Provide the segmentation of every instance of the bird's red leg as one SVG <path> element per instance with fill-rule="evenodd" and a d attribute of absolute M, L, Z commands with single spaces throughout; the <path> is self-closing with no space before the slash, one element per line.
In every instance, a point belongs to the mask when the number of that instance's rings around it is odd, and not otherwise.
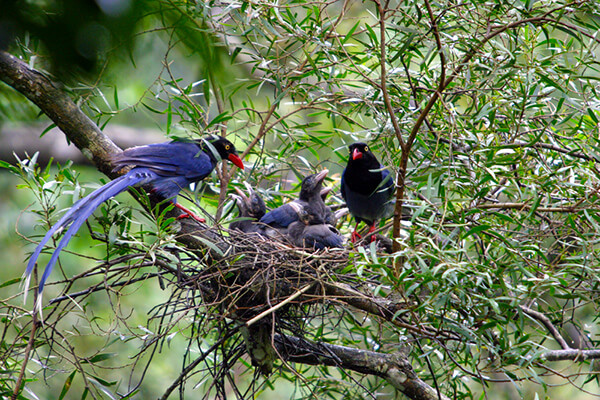
<path fill-rule="evenodd" d="M 352 243 L 356 243 L 357 240 L 362 238 L 363 237 L 359 234 L 358 234 L 357 230 L 359 223 L 360 222 L 357 222 L 353 232 L 352 231 L 351 237 L 351 241 Z"/>
<path fill-rule="evenodd" d="M 375 223 L 374 221 L 368 232 L 368 234 L 369 234 L 373 233 L 376 229 Z M 375 235 L 371 235 L 370 241 L 373 242 L 376 240 L 376 236 Z"/>
<path fill-rule="evenodd" d="M 179 208 L 181 210 L 185 213 L 177 217 L 177 219 L 190 218 L 191 218 L 199 222 L 204 223 L 206 222 L 204 218 L 199 217 L 189 210 L 183 206 L 177 203 L 173 203 L 175 207 Z"/>

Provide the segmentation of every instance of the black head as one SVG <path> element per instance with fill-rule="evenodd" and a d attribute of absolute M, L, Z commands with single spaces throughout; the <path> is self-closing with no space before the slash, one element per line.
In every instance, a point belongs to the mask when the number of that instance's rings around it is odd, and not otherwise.
<path fill-rule="evenodd" d="M 369 147 L 366 143 L 361 142 L 357 142 L 349 145 L 349 157 L 348 164 L 358 163 L 368 165 L 374 165 L 379 166 L 379 162 L 376 157 L 371 151 Z"/>
<path fill-rule="evenodd" d="M 325 222 L 320 214 L 317 209 L 316 209 L 310 205 L 305 205 L 298 211 L 298 215 L 299 221 L 306 225 L 318 225 L 325 224 Z"/>
<path fill-rule="evenodd" d="M 320 195 L 322 200 L 325 201 L 327 197 L 332 190 L 332 188 L 330 187 L 325 187 L 320 190 Z"/>
<path fill-rule="evenodd" d="M 318 173 L 310 175 L 304 178 L 302 182 L 299 198 L 303 200 L 306 200 L 311 197 L 316 195 L 321 196 L 320 194 L 323 182 L 329 171 L 326 169 Z"/>
<path fill-rule="evenodd" d="M 221 159 L 227 159 L 233 163 L 241 169 L 245 169 L 242 161 L 238 155 L 236 150 L 234 146 L 230 141 L 225 138 L 221 136 L 214 135 L 206 138 L 204 140 L 214 147 L 214 148 L 218 153 Z M 212 149 L 207 149 L 205 144 L 202 140 L 199 141 L 202 148 L 209 151 Z"/>
<path fill-rule="evenodd" d="M 252 188 L 247 182 L 243 182 L 248 192 L 248 196 L 238 188 L 234 188 L 238 195 L 238 205 L 243 216 L 251 217 L 258 220 L 264 216 L 266 212 L 266 206 L 263 200 Z"/>

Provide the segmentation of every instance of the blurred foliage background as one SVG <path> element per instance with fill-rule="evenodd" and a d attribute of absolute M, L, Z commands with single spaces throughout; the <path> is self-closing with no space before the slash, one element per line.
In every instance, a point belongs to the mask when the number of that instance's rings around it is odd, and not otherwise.
<path fill-rule="evenodd" d="M 312 318 L 307 326 L 316 340 L 385 352 L 406 351 L 421 378 L 451 398 L 505 399 L 598 397 L 598 367 L 591 362 L 545 362 L 540 354 L 559 347 L 543 323 L 522 310 L 531 308 L 544 314 L 574 348 L 593 349 L 598 344 L 598 159 L 600 104 L 598 100 L 600 8 L 596 1 L 472 1 L 464 3 L 416 1 L 374 2 L 162 1 L 1 1 L 0 46 L 60 83 L 100 128 L 127 126 L 140 144 L 159 131 L 168 137 L 201 135 L 210 132 L 227 133 L 238 149 L 248 149 L 245 171 L 234 174 L 231 186 L 247 181 L 260 190 L 271 209 L 295 194 L 299 177 L 328 167 L 331 206 L 340 207 L 339 178 L 346 161 L 346 144 L 366 140 L 383 163 L 406 178 L 404 200 L 413 217 L 398 240 L 402 249 L 393 254 L 375 254 L 372 247 L 353 249 L 345 274 L 359 283 L 369 283 L 374 295 L 413 302 L 404 316 L 416 330 L 405 330 L 357 311 L 323 305 L 330 318 Z M 65 348 L 40 345 L 28 369 L 25 397 L 52 398 L 64 391 L 66 398 L 92 396 L 120 398 L 124 393 L 137 398 L 157 397 L 179 376 L 187 358 L 209 347 L 220 335 L 204 320 L 203 348 L 189 341 L 197 321 L 191 316 L 172 332 L 156 352 L 136 356 L 155 332 L 154 309 L 171 298 L 157 279 L 147 279 L 114 294 L 98 291 L 61 320 Z M 1 244 L 8 260 L 0 271 L 4 348 L 27 329 L 29 304 L 22 306 L 18 281 L 33 244 L 73 201 L 107 179 L 90 167 L 72 165 L 57 154 L 60 166 L 44 167 L 6 157 L 0 173 Z M 123 194 L 102 208 L 61 257 L 62 276 L 47 291 L 48 299 L 64 294 L 60 281 L 94 266 L 102 259 L 175 246 L 171 231 Z M 401 398 L 385 381 L 331 368 L 296 366 L 301 379 L 284 366 L 268 378 L 256 377 L 246 358 L 230 367 L 237 383 L 228 382 L 231 398 L 244 397 L 232 387 L 251 387 L 257 398 Z M 4 83 L 0 87 L 1 136 L 25 125 L 60 142 L 66 140 L 36 108 Z M 213 178 L 189 197 L 213 216 L 219 210 L 220 224 L 232 218 L 232 201 L 218 204 L 219 181 Z M 209 399 L 216 394 L 208 367 L 187 381 L 185 394 Z M 22 358 L 5 358 L 2 389 L 9 394 Z M 87 363 L 87 382 L 67 352 L 70 345 Z M 437 338 L 417 333 L 422 326 L 440 333 Z M 346 236 L 352 227 L 349 217 L 339 227 Z M 90 285 L 79 282 L 73 293 Z M 207 363 L 220 364 L 218 354 Z M 93 239 L 106 234 L 107 242 Z"/>

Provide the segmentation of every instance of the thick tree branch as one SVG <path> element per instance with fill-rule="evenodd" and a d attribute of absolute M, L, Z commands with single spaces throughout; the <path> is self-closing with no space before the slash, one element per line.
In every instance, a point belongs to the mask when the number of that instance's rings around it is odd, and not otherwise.
<path fill-rule="evenodd" d="M 108 156 L 121 151 L 107 136 L 103 134 L 94 122 L 82 112 L 66 93 L 43 74 L 31 68 L 22 61 L 6 52 L 0 51 L 0 79 L 24 95 L 37 106 L 65 133 L 66 137 L 78 147 L 85 157 L 92 161 L 101 171 L 112 178 L 117 176 L 113 171 Z"/>
<path fill-rule="evenodd" d="M 383 377 L 394 387 L 410 398 L 416 400 L 427 400 L 440 399 L 436 390 L 423 381 L 419 379 L 408 360 L 398 353 L 394 354 L 388 354 L 323 343 L 316 343 L 295 337 L 286 336 L 277 334 L 274 338 L 275 346 L 280 354 L 288 361 L 312 365 L 327 365 L 355 371 L 364 374 L 368 374 Z M 442 400 L 449 399 L 441 395 Z"/>
<path fill-rule="evenodd" d="M 543 354 L 542 356 L 545 360 L 550 361 L 563 361 L 567 360 L 576 361 L 583 361 L 593 359 L 600 359 L 600 350 L 589 350 L 571 349 L 569 350 L 561 350 L 549 351 Z"/>
<path fill-rule="evenodd" d="M 417 326 L 405 322 L 401 315 L 408 312 L 410 305 L 403 302 L 396 302 L 380 298 L 371 297 L 366 295 L 344 283 L 331 282 L 324 284 L 325 293 L 330 301 L 334 299 L 371 315 L 379 317 L 399 327 L 420 335 L 432 338 L 438 338 L 442 336 L 450 340 L 462 340 L 459 336 L 452 332 L 446 332 L 430 329 L 426 326 Z"/>

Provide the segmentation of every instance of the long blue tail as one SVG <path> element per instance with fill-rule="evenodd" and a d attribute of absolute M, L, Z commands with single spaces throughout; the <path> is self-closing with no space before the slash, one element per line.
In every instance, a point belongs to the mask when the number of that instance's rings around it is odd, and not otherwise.
<path fill-rule="evenodd" d="M 50 260 L 46 266 L 43 274 L 39 282 L 38 295 L 38 301 L 34 308 L 41 311 L 41 303 L 43 288 L 56 262 L 61 251 L 68 243 L 72 237 L 86 220 L 102 203 L 111 198 L 124 191 L 128 188 L 137 184 L 149 182 L 155 178 L 155 174 L 144 168 L 137 168 L 118 178 L 109 182 L 87 196 L 75 203 L 65 214 L 46 234 L 42 240 L 38 245 L 30 258 L 24 276 L 25 280 L 24 287 L 24 300 L 26 300 L 32 272 L 36 264 L 36 262 L 44 247 L 56 232 L 70 225 L 70 226 L 54 251 Z"/>

